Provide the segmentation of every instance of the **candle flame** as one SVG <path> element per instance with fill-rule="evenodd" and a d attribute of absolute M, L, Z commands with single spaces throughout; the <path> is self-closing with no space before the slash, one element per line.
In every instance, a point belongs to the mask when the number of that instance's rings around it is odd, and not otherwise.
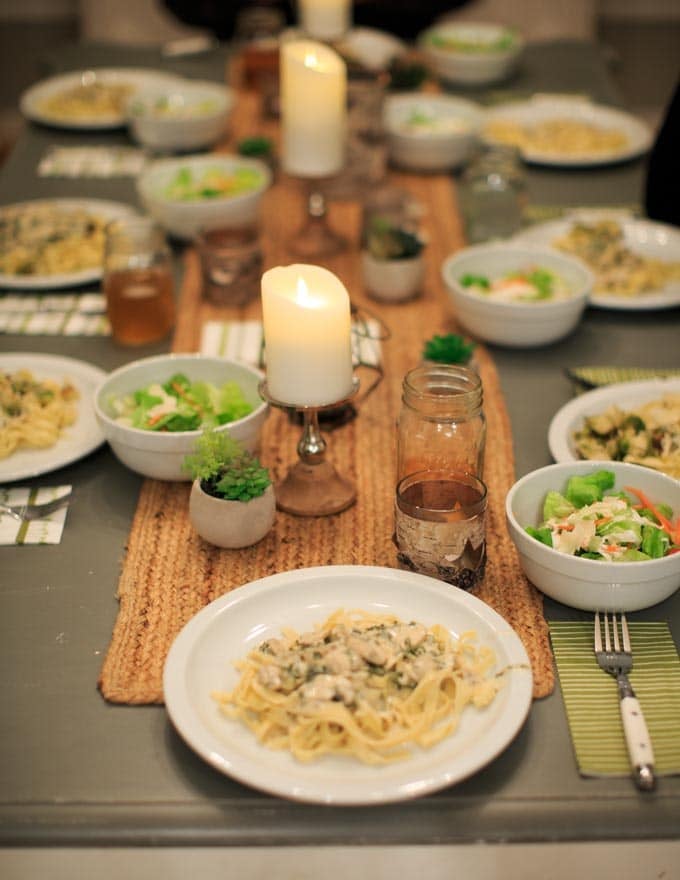
<path fill-rule="evenodd" d="M 304 62 L 304 67 L 314 68 L 318 68 L 320 65 L 319 60 L 315 52 L 311 51 L 307 51 L 305 55 Z"/>
<path fill-rule="evenodd" d="M 315 299 L 310 293 L 309 289 L 303 277 L 299 276 L 297 279 L 296 294 L 296 302 L 302 306 L 309 307 L 315 306 Z"/>

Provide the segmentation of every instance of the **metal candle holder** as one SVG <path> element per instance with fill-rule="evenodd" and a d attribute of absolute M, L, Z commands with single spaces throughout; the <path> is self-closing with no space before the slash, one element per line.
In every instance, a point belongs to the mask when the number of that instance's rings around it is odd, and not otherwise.
<path fill-rule="evenodd" d="M 327 218 L 327 200 L 324 190 L 324 179 L 302 179 L 305 190 L 305 205 L 306 211 L 304 220 L 300 228 L 295 232 L 288 245 L 289 249 L 294 256 L 308 260 L 316 258 L 332 256 L 348 248 L 348 241 L 329 226 Z"/>
<path fill-rule="evenodd" d="M 301 412 L 303 417 L 303 431 L 297 446 L 299 459 L 289 470 L 285 478 L 276 485 L 275 490 L 277 506 L 285 512 L 300 516 L 325 516 L 340 512 L 351 506 L 356 499 L 356 489 L 351 482 L 339 474 L 335 467 L 325 459 L 327 444 L 319 429 L 319 412 L 340 407 L 347 404 L 358 393 L 359 381 L 355 376 L 351 391 L 343 400 L 320 406 L 296 406 L 272 398 L 265 379 L 259 385 L 260 394 L 271 405 L 288 411 L 293 410 Z"/>

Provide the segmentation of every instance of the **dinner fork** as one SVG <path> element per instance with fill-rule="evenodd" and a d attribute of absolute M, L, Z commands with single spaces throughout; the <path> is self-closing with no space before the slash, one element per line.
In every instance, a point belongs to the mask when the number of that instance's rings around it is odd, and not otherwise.
<path fill-rule="evenodd" d="M 621 639 L 619 639 L 619 626 L 616 613 L 611 614 L 612 633 L 610 637 L 610 624 L 607 612 L 604 613 L 604 648 L 603 650 L 600 614 L 596 611 L 594 625 L 594 650 L 597 661 L 600 667 L 615 678 L 618 686 L 621 714 L 628 751 L 633 768 L 633 777 L 638 788 L 644 791 L 652 790 L 655 785 L 654 758 L 651 740 L 641 707 L 628 678 L 628 674 L 633 666 L 631 643 L 625 614 L 620 614 Z"/>
<path fill-rule="evenodd" d="M 20 521 L 34 520 L 43 518 L 54 512 L 66 504 L 72 495 L 70 491 L 46 503 L 34 504 L 8 505 L 0 502 L 0 514 L 5 513 Z"/>

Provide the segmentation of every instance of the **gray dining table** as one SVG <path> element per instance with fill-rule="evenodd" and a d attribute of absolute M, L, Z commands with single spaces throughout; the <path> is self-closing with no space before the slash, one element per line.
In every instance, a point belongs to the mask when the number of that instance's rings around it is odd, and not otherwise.
<path fill-rule="evenodd" d="M 74 492 L 61 542 L 58 546 L 0 547 L 0 874 L 3 878 L 146 877 L 294 877 L 449 877 L 467 872 L 476 877 L 532 878 L 593 877 L 680 877 L 680 777 L 662 777 L 653 793 L 639 793 L 629 778 L 585 779 L 578 774 L 559 684 L 551 696 L 534 702 L 525 725 L 504 752 L 468 780 L 420 799 L 386 806 L 342 808 L 308 805 L 269 796 L 216 772 L 183 743 L 161 706 L 114 706 L 104 701 L 95 687 L 117 613 L 116 586 L 142 479 L 118 462 L 106 445 L 61 470 L 21 482 L 33 486 L 72 483 Z M 518 477 L 551 461 L 546 432 L 553 416 L 575 393 L 565 368 L 593 364 L 658 368 L 680 368 L 680 309 L 632 312 L 589 308 L 576 333 L 547 348 L 521 351 L 491 347 L 511 419 Z M 125 132 L 69 132 L 28 124 L 0 175 L 0 205 L 35 197 L 88 196 L 137 203 L 132 179 L 72 179 L 38 177 L 37 164 L 50 145 L 130 143 Z M 522 97 L 535 91 L 583 93 L 600 102 L 622 105 L 601 49 L 593 43 L 558 42 L 530 45 L 519 72 L 502 89 Z M 531 203 L 544 206 L 627 205 L 642 201 L 645 158 L 617 165 L 582 169 L 526 168 Z M 56 48 L 45 60 L 44 75 L 89 66 L 145 66 L 223 81 L 227 51 L 224 46 L 198 56 L 168 60 L 156 50 L 98 46 Z M 37 352 L 75 357 L 110 371 L 132 357 L 106 337 L 0 335 L 1 352 Z M 668 620 L 677 645 L 680 640 L 680 593 L 634 616 L 636 620 Z M 545 599 L 548 620 L 587 620 L 589 615 Z M 167 342 L 135 351 L 135 357 L 167 350 Z M 485 100 L 493 96 L 469 91 L 465 95 Z"/>

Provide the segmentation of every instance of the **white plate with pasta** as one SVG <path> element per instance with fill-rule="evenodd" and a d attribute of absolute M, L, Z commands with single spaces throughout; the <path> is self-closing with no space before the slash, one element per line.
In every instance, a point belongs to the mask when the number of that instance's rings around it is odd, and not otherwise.
<path fill-rule="evenodd" d="M 572 212 L 560 219 L 535 225 L 519 233 L 513 240 L 553 247 L 584 260 L 595 275 L 595 285 L 588 304 L 598 308 L 627 311 L 650 311 L 677 307 L 680 303 L 680 230 L 673 226 L 645 219 L 632 217 L 627 211 L 584 209 Z"/>
<path fill-rule="evenodd" d="M 622 162 L 641 156 L 651 148 L 652 134 L 646 123 L 631 114 L 606 105 L 597 104 L 579 96 L 547 95 L 539 94 L 526 101 L 503 104 L 488 110 L 482 130 L 482 137 L 486 142 L 507 144 L 517 147 L 523 159 L 531 164 L 565 167 L 588 167 Z"/>
<path fill-rule="evenodd" d="M 52 471 L 76 461 L 92 452 L 105 441 L 95 417 L 93 403 L 94 391 L 107 374 L 99 368 L 84 361 L 54 355 L 26 353 L 0 354 L 0 374 L 15 376 L 21 371 L 28 371 L 37 384 L 47 382 L 51 392 L 56 384 L 60 388 L 68 388 L 70 393 L 64 400 L 57 401 L 60 409 L 68 409 L 66 417 L 52 409 L 47 417 L 52 424 L 45 424 L 46 414 L 32 411 L 19 426 L 21 445 L 14 447 L 16 436 L 9 438 L 10 420 L 5 420 L 0 404 L 0 452 L 6 453 L 10 447 L 14 450 L 0 457 L 0 484 L 37 476 Z M 38 448 L 29 444 L 34 442 L 49 444 Z M 45 438 L 45 430 L 51 433 Z"/>
<path fill-rule="evenodd" d="M 647 453 L 623 460 L 639 464 L 646 464 L 673 476 L 680 477 L 680 450 L 678 446 L 680 434 L 680 378 L 667 378 L 618 383 L 583 393 L 560 408 L 551 421 L 548 433 L 548 443 L 551 454 L 557 463 L 580 461 L 584 456 L 579 453 L 578 442 L 589 442 L 585 434 L 580 440 L 575 436 L 586 428 L 586 419 L 604 416 L 611 407 L 616 407 L 625 417 L 636 414 L 646 420 L 657 429 L 665 422 L 668 435 L 665 459 L 658 456 L 648 458 Z M 601 458 L 594 450 L 589 450 L 589 457 L 604 461 L 608 460 L 603 453 Z M 624 436 L 612 421 L 611 437 Z M 654 412 L 644 408 L 650 404 L 654 404 Z M 635 449 L 630 450 L 630 454 L 634 455 Z M 603 429 L 599 424 L 598 431 Z"/>
<path fill-rule="evenodd" d="M 475 773 L 503 752 L 520 730 L 531 706 L 532 675 L 526 651 L 516 633 L 496 612 L 469 594 L 425 576 L 389 568 L 362 566 L 327 566 L 285 572 L 255 581 L 218 598 L 189 621 L 171 646 L 164 670 L 164 699 L 172 723 L 188 745 L 217 770 L 241 782 L 268 793 L 298 801 L 340 805 L 358 805 L 394 802 L 417 797 L 456 783 Z M 436 743 L 423 748 L 407 741 L 408 756 L 386 763 L 366 764 L 355 750 L 356 739 L 349 738 L 345 754 L 325 754 L 307 761 L 294 757 L 289 745 L 277 748 L 266 747 L 240 718 L 226 716 L 222 708 L 223 695 L 235 688 L 241 675 L 235 666 L 265 641 L 270 645 L 289 628 L 304 634 L 341 609 L 391 616 L 429 628 L 439 625 L 447 635 L 456 639 L 473 630 L 480 650 L 490 649 L 495 659 L 481 676 L 501 685 L 484 709 L 467 704 L 458 715 L 458 727 Z M 337 699 L 319 705 L 341 711 Z M 328 728 L 319 741 L 327 744 Z M 307 678 L 316 685 L 323 676 Z"/>
<path fill-rule="evenodd" d="M 114 201 L 94 199 L 59 198 L 30 200 L 0 207 L 0 287 L 21 290 L 56 289 L 79 286 L 99 280 L 103 273 L 105 226 L 113 220 L 137 213 L 132 206 Z"/>
<path fill-rule="evenodd" d="M 43 124 L 66 129 L 92 129 L 105 130 L 123 127 L 126 122 L 126 104 L 136 91 L 143 87 L 161 85 L 176 82 L 180 79 L 177 75 L 151 69 L 123 68 L 99 68 L 80 70 L 59 74 L 40 81 L 29 88 L 21 95 L 20 106 L 22 113 L 29 119 Z"/>

